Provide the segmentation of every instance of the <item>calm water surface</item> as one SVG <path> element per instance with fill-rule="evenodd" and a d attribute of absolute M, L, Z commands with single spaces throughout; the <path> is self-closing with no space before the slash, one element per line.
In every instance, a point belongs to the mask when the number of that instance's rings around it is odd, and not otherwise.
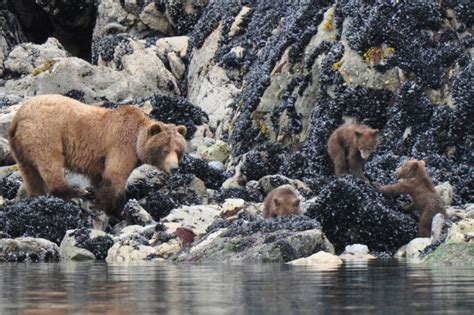
<path fill-rule="evenodd" d="M 348 264 L 336 270 L 323 271 L 312 268 L 274 264 L 240 265 L 217 264 L 211 265 L 175 265 L 167 263 L 149 263 L 129 266 L 98 263 L 18 264 L 0 264 L 0 314 L 157 314 L 161 313 L 182 314 L 262 314 L 274 313 L 289 314 L 311 313 L 316 314 L 411 314 L 430 313 L 474 314 L 474 269 L 454 268 L 429 269 L 392 261 L 377 261 L 367 264 Z"/>

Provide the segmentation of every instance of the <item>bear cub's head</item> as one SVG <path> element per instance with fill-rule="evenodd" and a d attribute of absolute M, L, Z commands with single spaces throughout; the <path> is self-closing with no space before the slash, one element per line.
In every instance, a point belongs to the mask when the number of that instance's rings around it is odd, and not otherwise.
<path fill-rule="evenodd" d="M 146 127 L 140 132 L 137 143 L 137 154 L 142 163 L 149 164 L 154 166 L 170 174 L 173 170 L 178 168 L 186 149 L 186 141 L 184 137 L 187 130 L 185 126 L 181 125 L 177 126 L 173 124 L 165 124 L 161 122 L 154 122 Z"/>
<path fill-rule="evenodd" d="M 407 160 L 396 170 L 395 175 L 399 178 L 404 179 L 408 179 L 413 178 L 425 173 L 425 162 L 422 160 Z"/>
<path fill-rule="evenodd" d="M 376 148 L 379 143 L 379 130 L 370 128 L 362 128 L 364 129 L 355 130 L 356 141 L 356 145 L 359 150 L 361 157 L 365 160 L 367 160 L 371 154 Z"/>

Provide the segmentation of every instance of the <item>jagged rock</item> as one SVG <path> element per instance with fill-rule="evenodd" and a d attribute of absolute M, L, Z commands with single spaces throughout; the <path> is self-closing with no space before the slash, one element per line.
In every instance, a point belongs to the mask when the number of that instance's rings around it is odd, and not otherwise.
<path fill-rule="evenodd" d="M 80 261 L 87 260 L 104 260 L 110 247 L 114 244 L 111 236 L 104 232 L 97 230 L 81 229 L 83 230 L 68 230 L 60 245 L 60 253 L 62 258 L 66 260 Z"/>
<path fill-rule="evenodd" d="M 194 243 L 192 247 L 184 251 L 177 256 L 177 261 L 227 261 L 250 262 L 287 262 L 299 258 L 308 256 L 321 250 L 333 253 L 334 249 L 332 245 L 326 238 L 320 229 L 319 222 L 303 216 L 287 216 L 264 220 L 260 216 L 241 212 L 238 217 L 230 220 L 223 219 L 217 220 L 207 229 L 207 234 L 198 241 Z"/>
<path fill-rule="evenodd" d="M 159 57 L 163 60 L 165 60 L 170 52 L 176 53 L 180 58 L 184 58 L 187 53 L 189 42 L 189 36 L 176 36 L 172 37 L 161 38 L 157 40 L 156 45 L 156 50 Z"/>
<path fill-rule="evenodd" d="M 443 227 L 446 221 L 444 215 L 440 213 L 438 213 L 433 217 L 432 221 L 431 236 L 431 243 L 432 245 L 437 243 L 441 241 L 443 231 Z"/>
<path fill-rule="evenodd" d="M 57 244 L 42 238 L 23 237 L 13 239 L 5 238 L 0 240 L 0 262 L 58 262 L 60 258 L 59 248 Z"/>
<path fill-rule="evenodd" d="M 225 70 L 219 66 L 213 64 L 212 60 L 215 55 L 218 48 L 218 42 L 221 35 L 222 27 L 219 26 L 206 40 L 200 48 L 193 51 L 191 59 L 189 63 L 187 76 L 188 100 L 192 103 L 197 105 L 209 115 L 209 127 L 216 129 L 221 122 L 227 119 L 231 110 L 230 105 L 233 103 L 235 96 L 241 92 L 230 80 Z"/>
<path fill-rule="evenodd" d="M 164 34 L 172 34 L 172 26 L 165 14 L 159 11 L 154 2 L 152 2 L 145 6 L 139 16 L 140 20 L 147 26 L 151 29 L 158 31 Z"/>
<path fill-rule="evenodd" d="M 300 266 L 315 266 L 327 269 L 338 268 L 343 262 L 338 256 L 322 251 L 320 251 L 308 257 L 298 259 L 288 262 L 288 264 Z"/>
<path fill-rule="evenodd" d="M 5 62 L 5 68 L 10 71 L 15 73 L 28 75 L 40 70 L 39 67 L 46 63 L 54 61 L 57 58 L 62 58 L 67 57 L 67 53 L 57 39 L 51 37 L 43 44 L 39 45 L 30 43 L 26 43 L 16 46 L 11 52 Z"/>

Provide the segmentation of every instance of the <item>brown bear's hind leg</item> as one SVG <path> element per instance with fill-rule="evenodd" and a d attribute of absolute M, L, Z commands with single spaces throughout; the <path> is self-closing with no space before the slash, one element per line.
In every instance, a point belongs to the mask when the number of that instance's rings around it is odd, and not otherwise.
<path fill-rule="evenodd" d="M 419 223 L 419 237 L 430 237 L 431 235 L 431 230 L 432 220 L 433 216 L 431 212 L 425 210 L 421 215 Z"/>
<path fill-rule="evenodd" d="M 28 163 L 23 162 L 19 162 L 18 165 L 23 179 L 23 183 L 26 191 L 29 197 L 36 197 L 42 195 L 46 195 L 45 183 L 41 177 L 41 176 L 34 166 Z"/>
<path fill-rule="evenodd" d="M 48 189 L 49 194 L 53 196 L 61 198 L 66 199 L 83 196 L 85 192 L 81 190 L 70 187 L 67 182 L 64 175 L 64 160 L 56 158 L 44 159 L 50 162 L 48 166 L 39 166 L 39 172 L 45 183 Z"/>
<path fill-rule="evenodd" d="M 350 173 L 359 178 L 367 182 L 369 182 L 368 178 L 365 176 L 364 171 L 364 161 L 360 156 L 358 149 L 354 148 L 352 148 L 349 153 L 349 157 L 348 157 Z"/>
<path fill-rule="evenodd" d="M 342 176 L 348 173 L 348 169 L 345 155 L 344 148 L 341 146 L 335 141 L 334 140 L 330 139 L 328 146 L 328 152 L 332 160 L 334 165 L 335 175 L 338 177 Z"/>

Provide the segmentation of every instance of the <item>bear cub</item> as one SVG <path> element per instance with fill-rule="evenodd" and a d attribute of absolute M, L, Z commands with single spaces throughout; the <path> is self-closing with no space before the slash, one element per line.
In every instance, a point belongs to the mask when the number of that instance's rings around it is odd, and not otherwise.
<path fill-rule="evenodd" d="M 427 174 L 425 168 L 425 162 L 422 160 L 409 160 L 404 162 L 402 166 L 397 169 L 395 175 L 400 179 L 398 183 L 390 185 L 382 186 L 378 183 L 374 183 L 374 186 L 381 192 L 388 195 L 395 196 L 402 194 L 407 194 L 411 197 L 412 202 L 402 207 L 409 213 L 416 208 L 420 211 L 419 232 L 419 237 L 430 237 L 431 231 L 432 220 L 435 214 L 440 213 L 446 216 L 446 212 L 444 203 L 435 188 L 430 178 Z"/>
<path fill-rule="evenodd" d="M 293 186 L 289 185 L 282 185 L 272 190 L 267 196 L 264 201 L 263 217 L 268 218 L 287 215 L 296 214 L 300 213 L 300 199 L 299 194 Z"/>
<path fill-rule="evenodd" d="M 365 125 L 346 123 L 339 127 L 333 132 L 328 140 L 327 148 L 330 156 L 334 164 L 335 171 L 335 175 L 339 177 L 346 174 L 351 174 L 362 179 L 367 182 L 369 181 L 364 174 L 364 169 L 365 161 L 376 148 L 379 143 L 378 129 L 373 129 Z"/>
<path fill-rule="evenodd" d="M 9 130 L 9 140 L 14 158 L 17 162 L 24 181 L 24 187 L 30 197 L 48 194 L 64 198 L 82 196 L 85 192 L 69 187 L 64 175 L 65 168 L 77 173 L 82 173 L 89 178 L 94 189 L 98 207 L 110 214 L 118 215 L 125 200 L 125 189 L 126 181 L 133 169 L 142 164 L 151 164 L 169 173 L 178 167 L 186 147 L 185 135 L 186 127 L 163 123 L 150 119 L 138 107 L 122 106 L 116 109 L 108 109 L 87 105 L 73 99 L 59 95 L 44 95 L 33 97 L 24 103 L 15 115 Z"/>

